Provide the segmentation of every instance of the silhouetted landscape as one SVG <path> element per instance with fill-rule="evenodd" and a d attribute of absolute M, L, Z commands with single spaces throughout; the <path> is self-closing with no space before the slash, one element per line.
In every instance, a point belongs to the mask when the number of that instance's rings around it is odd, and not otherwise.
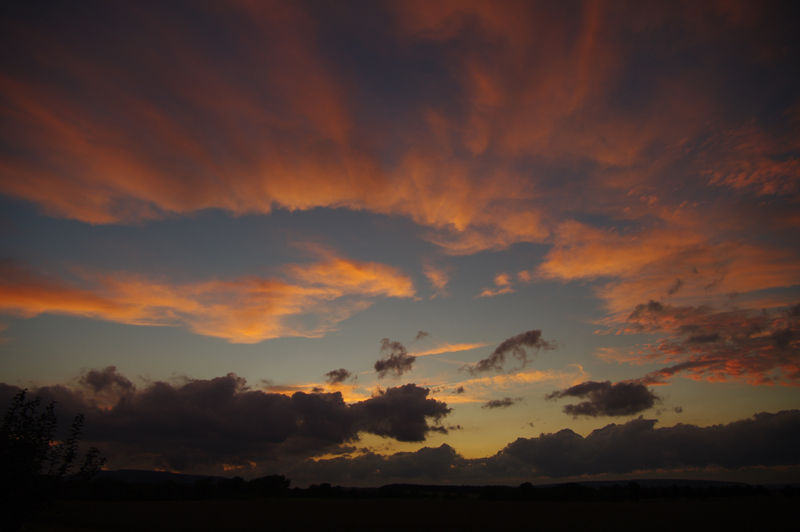
<path fill-rule="evenodd" d="M 787 526 L 796 519 L 795 510 L 800 499 L 800 487 L 796 486 L 755 486 L 744 484 L 671 479 L 622 482 L 592 482 L 534 486 L 527 482 L 519 486 L 460 486 L 393 484 L 375 488 L 340 487 L 324 483 L 303 488 L 290 487 L 292 481 L 279 474 L 250 480 L 130 470 L 104 473 L 80 489 L 72 489 L 67 481 L 57 501 L 41 516 L 27 524 L 23 530 L 39 531 L 52 530 L 264 530 L 307 529 L 347 523 L 347 530 L 404 530 L 411 526 L 419 528 L 454 527 L 467 530 L 488 527 L 505 530 L 529 530 L 533 528 L 591 526 L 598 529 L 637 530 L 647 521 L 650 530 L 674 530 L 690 521 L 693 527 L 737 529 L 755 527 Z"/>

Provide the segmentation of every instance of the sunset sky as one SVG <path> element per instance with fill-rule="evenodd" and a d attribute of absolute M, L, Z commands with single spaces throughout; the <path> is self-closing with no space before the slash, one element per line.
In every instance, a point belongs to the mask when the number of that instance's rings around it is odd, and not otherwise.
<path fill-rule="evenodd" d="M 657 477 L 800 483 L 800 64 L 799 11 L 788 2 L 542 2 L 425 0 L 328 2 L 234 0 L 138 1 L 4 2 L 0 16 L 0 397 L 4 406 L 20 388 L 58 402 L 63 421 L 78 411 L 86 415 L 84 442 L 99 447 L 110 469 L 134 468 L 252 477 L 280 472 L 300 486 L 315 482 L 367 486 L 395 482 L 476 484 Z"/>

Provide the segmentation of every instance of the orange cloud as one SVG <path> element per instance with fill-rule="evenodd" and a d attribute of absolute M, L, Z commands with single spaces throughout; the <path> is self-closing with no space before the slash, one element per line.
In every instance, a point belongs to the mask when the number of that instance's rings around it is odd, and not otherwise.
<path fill-rule="evenodd" d="M 493 289 L 489 288 L 484 288 L 482 292 L 476 297 L 491 297 L 503 294 L 512 293 L 514 292 L 510 275 L 506 273 L 502 273 L 495 276 L 494 283 L 497 288 Z"/>
<path fill-rule="evenodd" d="M 452 268 L 441 268 L 436 266 L 429 262 L 426 262 L 423 266 L 423 272 L 431 284 L 435 291 L 435 292 L 431 297 L 432 299 L 440 295 L 446 296 L 447 294 L 446 288 L 449 281 Z"/>
<path fill-rule="evenodd" d="M 470 350 L 491 345 L 486 343 L 463 343 L 459 344 L 446 344 L 422 351 L 410 353 L 410 355 L 417 356 L 435 355 L 445 353 L 457 352 Z"/>
<path fill-rule="evenodd" d="M 758 127 L 752 121 L 743 126 L 719 133 L 708 144 L 701 156 L 707 168 L 702 172 L 712 184 L 727 186 L 736 189 L 751 189 L 759 195 L 772 195 L 795 194 L 800 190 L 800 159 L 792 155 L 800 148 L 800 141 L 795 137 L 788 139 L 774 138 Z M 794 122 L 800 122 L 800 117 L 794 117 Z"/>
<path fill-rule="evenodd" d="M 682 374 L 696 380 L 707 380 L 713 382 L 736 380 L 755 385 L 800 385 L 800 305 L 794 305 L 780 311 L 737 310 L 718 312 L 709 307 L 678 307 L 651 301 L 646 304 L 640 304 L 628 318 L 627 324 L 619 331 L 625 333 L 656 332 L 667 334 L 655 344 L 644 346 L 637 358 L 628 360 L 633 363 L 667 362 L 671 365 L 647 374 L 642 381 L 648 384 L 662 384 L 673 376 Z"/>
<path fill-rule="evenodd" d="M 605 300 L 608 309 L 618 317 L 627 313 L 644 298 L 658 300 L 666 297 L 686 303 L 698 303 L 732 293 L 747 293 L 765 289 L 787 287 L 800 284 L 800 258 L 793 251 L 761 245 L 752 245 L 733 241 L 714 243 L 697 231 L 679 228 L 663 229 L 648 229 L 626 234 L 615 231 L 597 229 L 575 222 L 566 222 L 559 227 L 554 245 L 536 272 L 539 278 L 564 280 L 563 281 L 605 278 L 613 280 L 595 290 L 597 295 Z"/>
<path fill-rule="evenodd" d="M 575 364 L 571 364 L 572 371 L 568 372 L 556 370 L 541 371 L 537 370 L 522 371 L 514 373 L 470 379 L 460 382 L 459 385 L 470 391 L 506 389 L 537 383 L 551 383 L 559 387 L 565 387 L 577 384 L 591 378 L 590 374 L 584 371 L 582 366 Z"/>
<path fill-rule="evenodd" d="M 285 268 L 285 279 L 247 277 L 231 280 L 211 280 L 197 283 L 178 285 L 130 274 L 83 274 L 88 288 L 77 287 L 62 280 L 44 277 L 11 262 L 4 262 L 0 268 L 0 311 L 28 317 L 44 313 L 68 314 L 138 325 L 183 325 L 198 334 L 222 338 L 234 343 L 255 343 L 266 339 L 287 336 L 320 336 L 353 314 L 370 306 L 376 297 L 415 297 L 413 282 L 398 270 L 385 265 L 329 257 L 324 260 L 306 265 L 290 265 Z"/>
<path fill-rule="evenodd" d="M 795 142 L 764 132 L 751 123 L 743 127 L 720 123 L 719 88 L 708 81 L 708 56 L 693 69 L 636 69 L 645 53 L 671 64 L 661 39 L 675 27 L 685 28 L 686 39 L 670 39 L 669 57 L 709 53 L 704 45 L 722 42 L 758 44 L 741 48 L 767 50 L 765 37 L 754 34 L 750 22 L 761 16 L 753 6 L 732 11 L 707 3 L 666 7 L 653 2 L 622 10 L 594 1 L 556 8 L 536 2 L 408 1 L 388 3 L 387 44 L 413 56 L 420 44 L 441 64 L 441 85 L 453 88 L 444 96 L 402 102 L 402 119 L 382 119 L 362 102 L 382 99 L 365 96 L 355 68 L 336 62 L 320 43 L 326 21 L 291 1 L 195 3 L 193 17 L 178 19 L 173 12 L 115 6 L 115 13 L 135 23 L 148 45 L 133 49 L 123 36 L 104 33 L 102 52 L 95 42 L 51 32 L 36 32 L 10 21 L 3 27 L 13 39 L 21 65 L 0 75 L 0 115 L 6 123 L 0 139 L 9 148 L 0 155 L 0 193 L 34 203 L 47 214 L 94 223 L 124 223 L 217 208 L 237 215 L 285 209 L 341 208 L 404 216 L 425 228 L 424 237 L 452 256 L 502 249 L 518 243 L 563 243 L 563 213 L 600 212 L 624 220 L 660 220 L 681 228 L 676 190 L 696 184 L 698 173 L 709 182 L 759 194 L 796 194 L 798 178 Z M 206 22 L 225 44 L 226 52 L 186 20 Z M 574 261 L 550 273 L 555 277 L 582 267 Z M 759 64 L 781 50 L 747 58 Z M 633 267 L 611 259 L 605 270 Z M 635 99 L 630 87 L 632 80 L 643 87 Z"/>

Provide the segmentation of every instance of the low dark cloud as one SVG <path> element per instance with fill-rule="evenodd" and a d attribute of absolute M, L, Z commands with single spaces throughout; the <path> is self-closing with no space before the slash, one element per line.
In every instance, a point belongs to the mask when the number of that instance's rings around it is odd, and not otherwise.
<path fill-rule="evenodd" d="M 93 369 L 85 373 L 79 380 L 80 384 L 91 389 L 96 393 L 107 391 L 121 393 L 129 393 L 135 391 L 136 387 L 129 379 L 117 372 L 115 366 L 109 366 L 102 370 Z"/>
<path fill-rule="evenodd" d="M 568 429 L 534 438 L 519 438 L 501 452 L 534 467 L 539 476 L 560 477 L 591 474 L 632 472 L 690 467 L 720 467 L 733 469 L 754 466 L 784 466 L 800 464 L 800 448 L 796 444 L 800 435 L 800 411 L 793 410 L 774 413 L 759 413 L 752 418 L 721 425 L 701 427 L 681 423 L 672 427 L 654 428 L 658 420 L 638 418 L 620 425 L 612 424 L 592 432 L 585 438 Z"/>
<path fill-rule="evenodd" d="M 339 482 L 365 483 L 372 479 L 396 479 L 400 480 L 417 479 L 435 481 L 448 477 L 452 472 L 452 468 L 464 460 L 450 445 L 444 444 L 436 448 L 426 447 L 413 452 L 400 452 L 390 455 L 382 455 L 370 452 L 357 457 L 344 456 L 320 461 L 306 460 L 287 473 L 292 477 L 303 479 L 318 479 L 323 482 Z"/>
<path fill-rule="evenodd" d="M 423 441 L 429 431 L 448 432 L 442 427 L 429 425 L 427 420 L 431 419 L 438 424 L 451 410 L 445 403 L 428 398 L 430 391 L 415 384 L 407 384 L 402 386 L 381 391 L 368 400 L 353 404 L 349 408 L 356 413 L 359 424 L 358 428 L 363 431 L 408 442 Z"/>
<path fill-rule="evenodd" d="M 680 406 L 676 406 L 678 407 L 674 407 L 673 410 L 676 413 L 681 413 L 683 412 L 683 408 Z"/>
<path fill-rule="evenodd" d="M 524 367 L 531 360 L 525 348 L 535 349 L 537 351 L 544 349 L 546 350 L 555 349 L 556 345 L 541 338 L 542 334 L 540 330 L 531 330 L 505 340 L 485 359 L 481 360 L 473 365 L 466 365 L 461 368 L 466 370 L 473 375 L 493 371 L 498 372 L 502 371 L 507 355 L 510 354 L 521 363 L 520 367 Z"/>
<path fill-rule="evenodd" d="M 505 408 L 513 405 L 521 401 L 522 399 L 521 397 L 517 398 L 505 397 L 506 398 L 495 400 L 491 400 L 484 404 L 481 408 L 488 409 Z"/>
<path fill-rule="evenodd" d="M 414 341 L 418 341 L 427 337 L 431 335 L 430 334 L 424 331 L 419 331 L 416 336 Z"/>
<path fill-rule="evenodd" d="M 364 401 L 346 404 L 341 393 L 295 393 L 289 395 L 250 389 L 245 380 L 232 374 L 208 380 L 189 380 L 179 385 L 155 381 L 145 388 L 119 397 L 115 403 L 106 408 L 98 406 L 94 394 L 61 386 L 53 386 L 34 389 L 29 393 L 40 396 L 47 402 L 55 399 L 60 419 L 70 419 L 77 411 L 85 414 L 84 443 L 100 448 L 112 468 L 165 468 L 181 471 L 229 465 L 263 464 L 283 460 L 298 460 L 336 451 L 343 445 L 358 441 L 360 433 L 369 433 L 401 441 L 422 442 L 431 431 L 446 433 L 440 422 L 452 411 L 445 403 L 429 398 L 429 390 L 412 384 L 387 389 Z M 8 404 L 19 387 L 0 384 L 0 404 Z"/>
<path fill-rule="evenodd" d="M 519 438 L 491 457 L 466 459 L 448 445 L 386 456 L 370 452 L 359 456 L 345 456 L 324 460 L 305 460 L 289 473 L 291 477 L 300 481 L 342 483 L 353 485 L 379 485 L 391 482 L 449 482 L 467 484 L 496 483 L 512 484 L 527 480 L 576 477 L 586 475 L 618 475 L 660 470 L 665 471 L 692 468 L 717 468 L 728 469 L 800 466 L 800 448 L 796 444 L 800 435 L 800 409 L 775 413 L 758 413 L 753 418 L 708 427 L 680 424 L 671 427 L 655 428 L 657 420 L 638 418 L 623 424 L 610 424 L 584 437 L 568 429 L 531 438 Z"/>
<path fill-rule="evenodd" d="M 456 388 L 452 393 L 458 394 L 462 394 L 466 391 L 465 390 L 464 386 L 460 386 Z"/>
<path fill-rule="evenodd" d="M 647 386 L 637 381 L 622 381 L 613 384 L 609 381 L 601 382 L 587 381 L 564 390 L 556 391 L 546 395 L 544 399 L 551 400 L 567 397 L 587 398 L 588 400 L 577 404 L 564 406 L 563 412 L 577 417 L 582 416 L 592 417 L 609 416 L 626 416 L 635 414 L 651 408 L 660 400 L 659 396 L 647 388 Z"/>
<path fill-rule="evenodd" d="M 327 378 L 327 382 L 334 384 L 341 383 L 343 382 L 352 376 L 351 372 L 343 368 L 331 371 L 325 374 Z"/>
<path fill-rule="evenodd" d="M 391 341 L 387 338 L 381 339 L 381 353 L 389 351 L 389 356 L 377 361 L 374 366 L 379 378 L 384 378 L 387 374 L 397 378 L 412 370 L 416 357 L 412 355 L 408 355 L 405 347 L 399 341 Z"/>

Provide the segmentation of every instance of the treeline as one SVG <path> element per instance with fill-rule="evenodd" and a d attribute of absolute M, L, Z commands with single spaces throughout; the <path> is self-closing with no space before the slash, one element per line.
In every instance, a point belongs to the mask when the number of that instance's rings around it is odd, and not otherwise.
<path fill-rule="evenodd" d="M 113 478 L 98 478 L 78 489 L 65 490 L 59 498 L 63 500 L 120 501 L 185 501 L 208 500 L 243 500 L 263 498 L 358 499 L 466 499 L 490 501 L 599 502 L 651 500 L 698 499 L 742 497 L 800 497 L 800 489 L 789 486 L 774 491 L 762 486 L 740 485 L 700 487 L 683 486 L 646 487 L 632 481 L 626 485 L 595 487 L 578 484 L 563 484 L 554 486 L 538 487 L 525 483 L 518 487 L 496 486 L 443 486 L 396 484 L 375 488 L 350 488 L 326 484 L 316 484 L 304 489 L 290 487 L 290 481 L 281 475 L 272 475 L 247 481 L 239 477 L 228 479 L 202 478 L 188 484 L 167 480 L 159 483 L 131 482 Z"/>

